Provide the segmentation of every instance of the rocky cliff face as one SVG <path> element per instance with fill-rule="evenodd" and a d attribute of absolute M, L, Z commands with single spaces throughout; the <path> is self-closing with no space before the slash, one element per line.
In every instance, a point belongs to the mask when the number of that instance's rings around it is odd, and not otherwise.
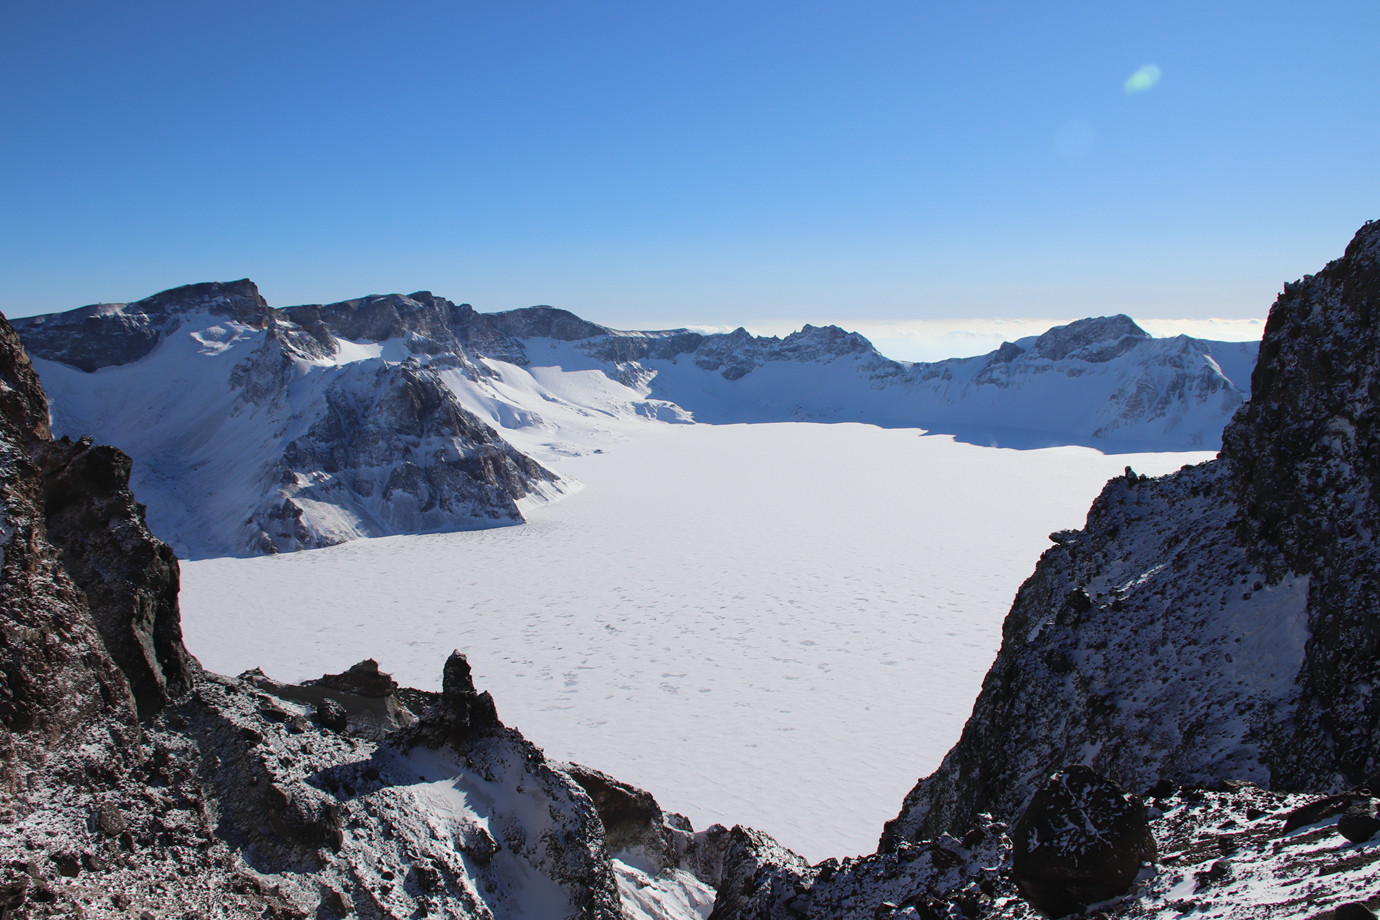
<path fill-rule="evenodd" d="M 44 474 L 34 455 L 50 443 L 46 401 L 30 363 L 10 325 L 0 322 L 0 504 L 0 572 L 0 608 L 5 614 L 0 624 L 0 721 L 5 728 L 0 766 L 0 796 L 4 801 L 5 820 L 13 821 L 32 810 L 29 794 L 44 783 L 46 763 L 95 739 L 97 757 L 118 760 L 136 730 L 129 682 L 108 656 L 83 594 L 61 562 L 61 550 L 48 537 Z"/>
<path fill-rule="evenodd" d="M 1370 222 L 1356 235 L 1343 257 L 1312 276 L 1287 286 L 1271 311 L 1260 360 L 1252 380 L 1255 396 L 1225 432 L 1223 451 L 1254 557 L 1268 561 L 1274 580 L 1293 573 L 1309 578 L 1307 653 L 1301 679 L 1303 694 L 1296 744 L 1307 747 L 1316 759 L 1331 761 L 1349 782 L 1380 783 L 1380 588 L 1380 332 L 1380 222 Z"/>
<path fill-rule="evenodd" d="M 1368 781 L 1375 773 L 1379 711 L 1373 700 L 1377 645 L 1377 489 L 1376 414 L 1380 409 L 1376 325 L 1380 296 L 1380 223 L 1362 228 L 1342 259 L 1285 290 L 1273 308 L 1253 380 L 1255 395 L 1228 427 L 1219 460 L 1156 481 L 1128 475 L 1109 484 L 1093 506 L 1083 531 L 1059 533 L 1018 595 L 1003 629 L 1003 644 L 960 740 L 936 773 L 918 783 L 883 837 L 883 847 L 965 827 L 986 810 L 1010 818 L 1044 776 L 1071 762 L 1086 762 L 1135 790 L 1161 779 L 1185 784 L 1247 778 L 1282 790 L 1332 790 Z"/>

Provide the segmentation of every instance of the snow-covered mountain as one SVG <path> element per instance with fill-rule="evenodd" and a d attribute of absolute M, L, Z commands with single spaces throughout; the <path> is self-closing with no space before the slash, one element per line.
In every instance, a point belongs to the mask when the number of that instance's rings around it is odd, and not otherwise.
<path fill-rule="evenodd" d="M 565 456 L 590 453 L 648 423 L 850 421 L 943 432 L 980 443 L 1024 447 L 1082 443 L 1106 450 L 1215 448 L 1226 420 L 1245 399 L 1255 344 L 1152 338 L 1124 315 L 1083 320 L 980 356 L 918 365 L 886 359 L 862 335 L 811 325 L 783 338 L 687 331 L 627 332 L 614 331 L 548 306 L 485 315 L 425 292 L 274 310 L 249 281 L 176 288 L 135 303 L 98 305 L 14 322 L 49 392 L 55 431 L 115 443 L 135 457 L 134 485 L 149 504 L 151 525 L 185 556 L 277 552 L 332 544 L 365 536 L 517 523 L 526 505 L 551 499 L 577 485 L 548 468 Z"/>
<path fill-rule="evenodd" d="M 330 335 L 320 320 L 295 323 L 267 306 L 250 282 L 182 287 L 134 304 L 99 306 L 22 322 L 37 352 L 53 359 L 37 361 L 46 385 L 53 386 L 52 415 L 58 433 L 95 431 L 99 440 L 122 444 L 136 460 L 134 480 L 151 507 L 153 526 L 185 556 L 282 551 L 328 545 L 363 536 L 520 523 L 520 503 L 554 496 L 569 484 L 516 449 L 459 404 L 441 376 L 458 370 L 478 376 L 462 349 L 444 350 L 432 344 L 419 317 L 408 334 L 357 343 Z"/>

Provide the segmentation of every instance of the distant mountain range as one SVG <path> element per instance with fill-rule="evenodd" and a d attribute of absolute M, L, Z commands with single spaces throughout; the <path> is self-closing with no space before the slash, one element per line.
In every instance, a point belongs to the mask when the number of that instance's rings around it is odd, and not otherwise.
<path fill-rule="evenodd" d="M 1080 444 L 1106 451 L 1216 449 L 1225 423 L 1245 400 L 1258 345 L 1150 336 L 1125 315 L 1087 319 L 1012 343 L 986 355 L 923 364 L 884 358 L 863 336 L 832 326 L 808 326 L 783 338 L 687 331 L 622 332 L 547 305 L 486 315 L 425 292 L 274 309 L 250 280 L 182 286 L 130 304 L 105 304 L 13 321 L 49 396 L 55 434 L 86 435 L 119 446 L 135 459 L 133 485 L 148 504 L 150 525 L 185 557 L 274 552 L 329 545 L 360 537 L 518 523 L 524 507 L 556 497 L 576 485 L 551 468 L 562 458 L 601 449 L 649 423 L 852 422 L 927 429 L 979 443 L 1020 448 Z"/>

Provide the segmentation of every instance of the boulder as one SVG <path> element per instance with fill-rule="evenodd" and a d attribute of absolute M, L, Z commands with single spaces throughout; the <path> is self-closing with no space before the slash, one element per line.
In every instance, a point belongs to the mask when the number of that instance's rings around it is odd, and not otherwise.
<path fill-rule="evenodd" d="M 1054 775 L 1038 790 L 1012 830 L 1012 876 L 1025 900 L 1047 917 L 1060 917 L 1128 892 L 1143 864 L 1158 858 L 1143 801 L 1085 765 L 1074 765 Z"/>
<path fill-rule="evenodd" d="M 1364 843 L 1380 832 L 1380 817 L 1377 817 L 1376 801 L 1367 797 L 1351 804 L 1340 817 L 1338 823 L 1338 832 L 1348 840 L 1354 843 Z"/>

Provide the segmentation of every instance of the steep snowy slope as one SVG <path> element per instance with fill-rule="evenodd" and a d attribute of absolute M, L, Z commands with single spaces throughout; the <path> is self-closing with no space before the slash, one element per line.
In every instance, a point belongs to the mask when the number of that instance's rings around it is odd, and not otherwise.
<path fill-rule="evenodd" d="M 686 332 L 616 332 L 547 306 L 485 315 L 425 292 L 274 310 L 248 281 L 177 288 L 133 304 L 106 304 L 16 322 L 50 394 L 55 430 L 117 444 L 135 457 L 134 485 L 149 503 L 151 523 L 185 556 L 277 552 L 334 544 L 359 537 L 516 524 L 524 505 L 552 498 L 575 485 L 540 465 L 598 449 L 652 422 L 854 421 L 948 432 L 977 443 L 1023 447 L 1086 444 L 1108 451 L 1214 449 L 1225 421 L 1246 396 L 1238 381 L 1254 345 L 1152 339 L 1125 316 L 1080 321 L 982 357 L 909 365 L 883 358 L 863 337 L 832 327 L 807 327 L 782 339 Z"/>

